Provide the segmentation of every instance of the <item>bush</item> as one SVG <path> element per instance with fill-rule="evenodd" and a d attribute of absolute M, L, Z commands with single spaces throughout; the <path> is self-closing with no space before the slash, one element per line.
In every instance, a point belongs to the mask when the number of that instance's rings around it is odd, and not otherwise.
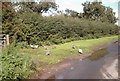
<path fill-rule="evenodd" d="M 18 81 L 25 78 L 29 76 L 31 69 L 30 70 L 31 64 L 31 62 L 29 57 L 28 56 L 26 57 L 19 53 L 19 48 L 15 47 L 15 45 L 13 44 L 7 47 L 8 48 L 3 49 L 3 52 L 1 56 L 2 60 L 1 59 L 2 65 L 2 71 L 0 75 L 0 79 L 2 79 L 2 81 L 8 81 L 6 80 L 10 81 L 11 80 Z"/>
<path fill-rule="evenodd" d="M 21 48 L 29 48 L 30 46 L 25 42 L 21 42 L 19 43 L 18 43 L 15 45 Z"/>
<path fill-rule="evenodd" d="M 36 44 L 41 45 L 41 42 L 49 41 L 51 42 L 49 43 L 59 44 L 60 43 L 66 42 L 66 40 L 67 38 L 67 41 L 71 41 L 71 38 L 74 38 L 75 40 L 82 39 L 97 38 L 108 35 L 108 34 L 113 35 L 117 34 L 117 29 L 119 28 L 115 25 L 107 22 L 96 21 L 92 21 L 85 19 L 74 18 L 68 17 L 69 18 L 59 16 L 47 17 L 43 17 L 38 14 L 34 14 L 29 12 L 25 12 L 15 17 L 17 18 L 12 20 L 14 20 L 13 23 L 14 25 L 12 31 L 8 30 L 6 30 L 6 33 L 9 34 L 11 39 L 10 39 L 11 41 L 12 37 L 18 42 L 24 42 L 24 41 L 30 44 Z M 3 24 L 3 29 L 5 25 L 6 26 L 4 22 Z M 47 42 L 45 43 L 48 44 L 50 44 Z M 20 24 L 20 26 L 17 25 Z M 18 28 L 19 32 L 17 30 Z M 65 41 L 63 41 L 64 39 Z"/>
<path fill-rule="evenodd" d="M 54 38 L 52 38 L 51 41 L 52 43 L 57 44 L 62 43 L 62 40 Z"/>

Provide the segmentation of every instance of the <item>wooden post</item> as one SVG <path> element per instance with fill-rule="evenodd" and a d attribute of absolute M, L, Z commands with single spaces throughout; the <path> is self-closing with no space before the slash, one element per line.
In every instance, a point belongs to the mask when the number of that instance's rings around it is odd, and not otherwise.
<path fill-rule="evenodd" d="M 6 37 L 4 37 L 3 40 L 3 47 L 6 47 Z"/>
<path fill-rule="evenodd" d="M 9 45 L 9 35 L 6 35 L 6 44 Z"/>

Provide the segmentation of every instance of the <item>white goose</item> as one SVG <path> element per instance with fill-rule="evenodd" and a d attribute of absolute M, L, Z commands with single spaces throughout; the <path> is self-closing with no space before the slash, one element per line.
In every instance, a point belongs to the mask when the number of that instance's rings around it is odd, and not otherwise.
<path fill-rule="evenodd" d="M 84 52 L 82 51 L 84 50 L 80 49 L 77 51 L 81 54 Z"/>
<path fill-rule="evenodd" d="M 38 48 L 38 45 L 31 45 L 30 43 L 30 47 L 34 49 Z"/>

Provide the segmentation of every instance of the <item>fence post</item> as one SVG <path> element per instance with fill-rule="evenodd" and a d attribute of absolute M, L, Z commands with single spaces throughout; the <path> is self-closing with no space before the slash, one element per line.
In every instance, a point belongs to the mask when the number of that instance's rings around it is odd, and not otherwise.
<path fill-rule="evenodd" d="M 9 45 L 9 35 L 6 35 L 6 44 Z"/>
<path fill-rule="evenodd" d="M 3 47 L 6 47 L 6 37 L 4 37 L 3 40 Z"/>

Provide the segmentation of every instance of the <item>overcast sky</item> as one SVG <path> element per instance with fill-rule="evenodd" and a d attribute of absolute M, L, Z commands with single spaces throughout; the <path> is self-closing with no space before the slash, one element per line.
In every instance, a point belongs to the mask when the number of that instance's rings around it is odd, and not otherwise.
<path fill-rule="evenodd" d="M 66 8 L 74 10 L 78 12 L 83 12 L 83 6 L 81 4 L 87 1 L 95 1 L 93 0 L 56 0 L 56 2 L 59 6 L 59 10 L 65 10 Z M 118 3 L 120 0 L 101 0 L 103 4 L 104 5 L 108 7 L 111 7 L 112 8 L 115 13 L 116 11 L 116 17 L 118 17 Z M 119 5 L 119 7 L 120 7 L 120 6 Z"/>
<path fill-rule="evenodd" d="M 94 0 L 52 0 L 55 1 L 59 6 L 59 10 L 64 10 L 68 8 L 69 9 L 74 10 L 78 12 L 83 12 L 83 6 L 81 4 L 87 1 L 96 1 Z M 120 0 L 99 0 L 97 1 L 102 1 L 103 5 L 105 5 L 105 6 L 113 8 L 113 11 L 116 12 L 116 17 L 118 17 L 118 3 Z M 33 1 L 31 0 L 21 0 L 22 1 Z M 38 2 L 42 0 L 34 0 Z M 48 1 L 53 1 L 51 0 L 45 0 Z M 17 1 L 15 0 L 14 0 L 12 1 Z M 4 1 L 6 0 L 4 0 L 2 0 Z M 18 0 L 16 0 L 18 1 L 20 1 Z M 10 0 L 7 0 L 8 1 Z"/>
<path fill-rule="evenodd" d="M 81 4 L 87 1 L 95 1 L 93 0 L 56 0 L 56 2 L 59 6 L 60 11 L 61 10 L 65 10 L 66 8 L 74 10 L 79 12 L 83 12 L 83 6 Z M 100 0 L 104 3 L 102 4 L 105 5 L 105 6 L 113 8 L 113 11 L 116 12 L 116 16 L 118 17 L 118 1 L 120 1 L 120 0 Z"/>
<path fill-rule="evenodd" d="M 63 10 L 63 11 L 68 8 L 68 9 L 74 10 L 78 12 L 83 12 L 83 6 L 81 4 L 87 1 L 95 1 L 95 0 L 55 0 L 55 2 L 59 5 L 59 10 Z M 115 13 L 116 12 L 116 17 L 118 17 L 118 3 L 120 0 L 99 0 L 99 1 L 102 1 L 103 5 L 107 6 L 107 7 L 111 7 Z M 46 12 L 45 15 L 49 15 Z M 40 1 L 40 0 L 36 0 L 36 1 Z M 120 4 L 119 4 L 119 7 L 120 7 Z M 119 16 L 120 17 L 120 15 Z M 47 1 L 47 0 L 46 1 Z M 49 0 L 48 0 L 49 1 Z M 119 9 L 120 10 L 120 9 Z M 120 14 L 120 13 L 119 13 Z"/>

